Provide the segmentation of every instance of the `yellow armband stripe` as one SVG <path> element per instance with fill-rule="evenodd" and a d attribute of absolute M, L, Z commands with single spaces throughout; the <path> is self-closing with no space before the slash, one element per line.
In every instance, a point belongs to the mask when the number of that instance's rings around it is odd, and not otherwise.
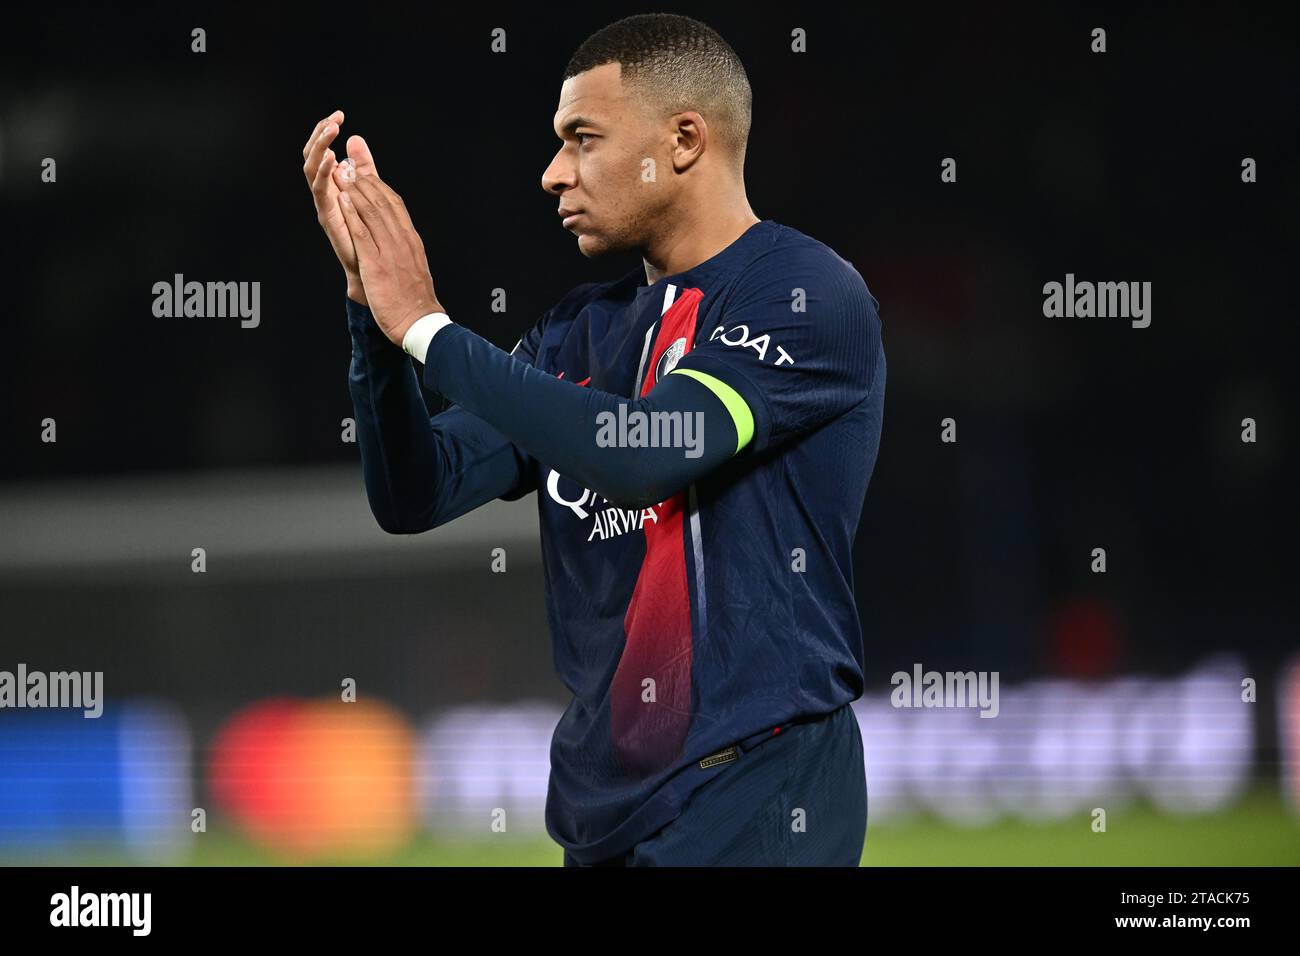
<path fill-rule="evenodd" d="M 696 370 L 679 368 L 673 370 L 672 374 L 684 374 L 700 382 L 710 389 L 726 408 L 733 420 L 737 434 L 737 454 L 752 440 L 754 430 L 754 422 L 752 413 L 742 397 L 730 386 L 716 377 Z"/>

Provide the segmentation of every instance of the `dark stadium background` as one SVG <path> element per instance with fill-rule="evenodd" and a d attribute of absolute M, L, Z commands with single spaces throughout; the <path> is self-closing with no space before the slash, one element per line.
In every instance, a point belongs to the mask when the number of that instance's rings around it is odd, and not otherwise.
<path fill-rule="evenodd" d="M 437 291 L 454 318 L 506 348 L 572 285 L 621 274 L 635 262 L 583 260 L 538 182 L 558 143 L 550 126 L 567 57 L 589 32 L 639 8 L 607 5 L 190 9 L 159 3 L 129 9 L 84 4 L 9 14 L 0 50 L 0 227 L 5 235 L 0 495 L 0 665 L 103 671 L 111 696 L 160 698 L 179 706 L 194 734 L 196 792 L 203 795 L 202 749 L 236 709 L 271 696 L 333 694 L 343 674 L 417 721 L 440 707 L 522 699 L 566 702 L 552 666 L 535 537 L 513 516 L 459 537 L 392 540 L 367 521 L 356 446 L 340 442 L 340 420 L 350 415 L 343 279 L 317 224 L 301 170 L 301 147 L 314 122 L 336 107 L 348 114 L 340 135 L 365 134 L 384 177 L 403 194 L 424 240 Z M 1179 674 L 1216 652 L 1234 652 L 1276 709 L 1276 679 L 1297 647 L 1294 531 L 1297 229 L 1297 61 L 1287 19 L 1268 7 L 985 9 L 799 5 L 778 15 L 695 5 L 673 8 L 715 26 L 746 62 L 755 97 L 746 179 L 754 211 L 821 239 L 856 266 L 881 304 L 889 372 L 883 438 L 854 553 L 870 689 L 882 694 L 894 670 L 998 669 L 1004 681 Z M 1070 272 L 1080 279 L 1152 282 L 1152 326 L 1134 330 L 1125 319 L 1044 319 L 1041 286 Z M 260 281 L 261 327 L 242 330 L 237 319 L 154 318 L 152 285 L 178 273 L 200 281 Z M 1278 784 L 1277 717 L 1260 705 L 1253 767 L 1263 783 Z M 223 527 L 238 558 L 210 549 L 207 575 L 190 573 L 190 549 Z M 203 529 L 150 502 L 171 495 L 207 506 Z M 508 542 L 509 573 L 489 573 L 489 550 Z M 113 520 L 140 536 L 117 554 Z M 942 158 L 958 159 L 958 183 L 940 183 Z M 1090 573 L 1091 549 L 1107 548 L 1108 573 Z M 789 52 L 792 28 L 807 29 L 808 53 Z M 259 524 L 258 510 L 284 503 L 280 524 Z M 1107 29 L 1108 52 L 1088 51 L 1094 26 Z M 938 441 L 944 417 L 957 419 L 957 444 Z M 507 29 L 507 53 L 489 51 L 492 28 Z M 207 53 L 190 52 L 191 28 L 207 30 Z M 40 442 L 43 418 L 57 419 L 58 443 Z M 57 183 L 41 183 L 40 161 L 57 159 Z M 1258 161 L 1258 183 L 1240 181 L 1245 156 Z M 1257 443 L 1239 440 L 1246 416 L 1258 421 Z M 496 287 L 509 295 L 504 315 L 488 309 Z M 318 541 L 337 513 L 341 537 Z"/>

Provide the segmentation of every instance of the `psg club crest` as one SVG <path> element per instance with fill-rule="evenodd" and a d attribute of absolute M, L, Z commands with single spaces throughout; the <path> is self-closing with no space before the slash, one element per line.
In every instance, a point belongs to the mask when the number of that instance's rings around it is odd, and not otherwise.
<path fill-rule="evenodd" d="M 657 383 L 675 368 L 686 349 L 686 339 L 684 337 L 678 339 L 665 349 L 656 367 L 654 381 Z"/>

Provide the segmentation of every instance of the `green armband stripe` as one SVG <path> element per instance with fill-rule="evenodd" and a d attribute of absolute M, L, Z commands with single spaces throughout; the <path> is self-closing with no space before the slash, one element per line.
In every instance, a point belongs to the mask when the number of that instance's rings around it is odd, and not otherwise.
<path fill-rule="evenodd" d="M 684 374 L 700 382 L 710 389 L 724 405 L 732 417 L 737 433 L 737 443 L 736 454 L 752 439 L 754 431 L 754 422 L 752 413 L 742 397 L 730 386 L 714 376 L 696 370 L 679 368 L 673 370 L 672 374 Z"/>

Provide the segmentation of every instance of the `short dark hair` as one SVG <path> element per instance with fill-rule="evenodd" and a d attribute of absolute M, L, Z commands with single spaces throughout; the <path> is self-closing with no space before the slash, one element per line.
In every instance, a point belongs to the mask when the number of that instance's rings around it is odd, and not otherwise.
<path fill-rule="evenodd" d="M 620 63 L 622 79 L 642 96 L 670 112 L 695 109 L 710 123 L 710 128 L 734 154 L 738 163 L 743 163 L 751 122 L 752 93 L 746 72 L 734 49 L 712 28 L 692 18 L 671 14 L 645 14 L 626 17 L 595 32 L 582 43 L 566 66 L 562 81 L 596 67 L 615 62 Z"/>

